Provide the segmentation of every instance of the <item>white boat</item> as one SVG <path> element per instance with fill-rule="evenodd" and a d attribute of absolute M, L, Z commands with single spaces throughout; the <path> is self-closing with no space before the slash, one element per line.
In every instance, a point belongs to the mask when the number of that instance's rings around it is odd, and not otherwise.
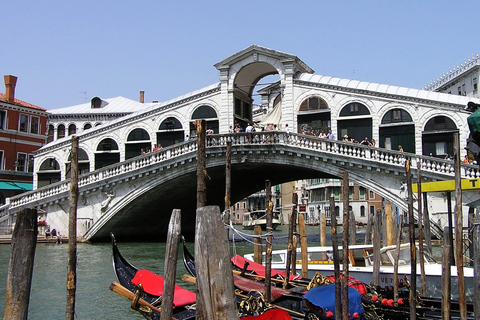
<path fill-rule="evenodd" d="M 373 277 L 373 245 L 351 245 L 349 248 L 349 274 L 359 280 L 367 284 L 371 284 Z M 318 272 L 325 276 L 334 274 L 333 251 L 333 247 L 319 247 L 308 247 L 308 277 L 311 278 Z M 442 264 L 435 261 L 431 255 L 425 252 L 425 269 L 427 292 L 426 296 L 435 297 L 441 297 L 441 286 Z M 394 280 L 394 260 L 396 245 L 381 248 L 380 255 L 379 285 L 383 287 L 388 286 L 393 286 Z M 398 275 L 399 281 L 403 281 L 406 276 L 410 277 L 411 268 L 410 257 L 410 244 L 401 244 L 398 262 Z M 467 299 L 473 299 L 474 293 L 474 268 L 470 267 L 464 267 L 465 291 Z M 279 270 L 285 270 L 287 250 L 276 250 L 272 252 L 272 268 Z M 458 285 L 457 270 L 456 266 L 451 266 L 451 291 L 453 300 L 458 298 Z M 302 270 L 301 259 L 301 249 L 297 247 L 297 253 L 296 270 Z M 420 264 L 417 262 L 417 290 L 421 290 Z M 342 264 L 343 258 L 342 246 L 339 246 L 340 264 Z M 245 258 L 253 261 L 253 254 L 245 254 Z"/>
<path fill-rule="evenodd" d="M 250 212 L 246 212 L 243 217 L 243 225 L 244 229 L 250 230 L 254 229 L 254 227 L 258 225 L 261 226 L 262 230 L 266 230 L 266 215 L 265 210 L 257 210 Z M 278 211 L 273 211 L 272 227 L 274 231 L 281 224 L 279 218 L 278 219 L 279 213 Z"/>

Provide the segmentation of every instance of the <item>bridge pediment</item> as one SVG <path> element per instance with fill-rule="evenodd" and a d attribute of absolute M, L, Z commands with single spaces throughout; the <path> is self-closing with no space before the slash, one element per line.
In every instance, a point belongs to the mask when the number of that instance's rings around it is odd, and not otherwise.
<path fill-rule="evenodd" d="M 301 60 L 297 56 L 285 53 L 279 51 L 256 45 L 253 45 L 241 51 L 240 51 L 221 61 L 214 65 L 220 71 L 228 69 L 233 65 L 239 63 L 245 65 L 252 62 L 262 61 L 260 56 L 264 56 L 264 61 L 268 62 L 269 60 L 271 65 L 274 65 L 274 61 L 278 61 L 282 63 L 294 63 L 296 71 L 300 71 L 302 73 L 314 73 L 314 70 L 309 67 Z"/>

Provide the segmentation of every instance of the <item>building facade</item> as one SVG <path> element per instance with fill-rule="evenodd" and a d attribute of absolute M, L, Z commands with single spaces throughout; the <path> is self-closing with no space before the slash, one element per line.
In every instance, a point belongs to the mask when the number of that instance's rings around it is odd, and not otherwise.
<path fill-rule="evenodd" d="M 40 148 L 45 144 L 47 116 L 46 110 L 34 105 L 15 98 L 15 90 L 17 77 L 7 74 L 4 78 L 6 89 L 6 94 L 0 93 L 0 203 L 5 203 L 6 198 L 32 189 L 34 166 L 34 152 Z"/>

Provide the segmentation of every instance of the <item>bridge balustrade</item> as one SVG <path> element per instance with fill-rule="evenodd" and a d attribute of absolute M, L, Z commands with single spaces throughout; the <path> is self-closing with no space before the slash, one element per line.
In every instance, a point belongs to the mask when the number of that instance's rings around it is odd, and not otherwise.
<path fill-rule="evenodd" d="M 448 160 L 368 146 L 355 143 L 333 140 L 300 134 L 276 131 L 207 135 L 206 147 L 211 148 L 224 147 L 229 140 L 233 145 L 256 145 L 275 144 L 288 145 L 303 149 L 345 156 L 355 159 L 364 159 L 382 164 L 403 166 L 406 159 L 411 159 L 411 169 L 416 169 L 421 162 L 422 170 L 440 174 L 454 176 L 454 164 L 453 160 Z M 108 178 L 117 177 L 121 175 L 135 174 L 135 172 L 148 167 L 197 150 L 197 142 L 195 138 L 154 152 L 149 153 L 81 175 L 78 180 L 79 190 L 86 190 L 95 187 L 99 182 Z M 52 201 L 56 197 L 62 194 L 66 197 L 70 188 L 70 180 L 66 180 L 9 198 L 6 204 L 0 207 L 0 222 L 4 220 L 11 211 L 27 205 L 38 205 Z M 462 178 L 480 178 L 478 165 L 462 164 Z"/>

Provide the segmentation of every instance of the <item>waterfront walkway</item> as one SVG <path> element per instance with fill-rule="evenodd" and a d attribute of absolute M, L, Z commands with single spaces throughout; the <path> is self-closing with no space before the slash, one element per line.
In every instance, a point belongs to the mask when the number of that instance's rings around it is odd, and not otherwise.
<path fill-rule="evenodd" d="M 43 235 L 39 235 L 38 237 L 37 235 L 37 243 L 56 243 L 57 241 L 57 237 L 48 237 L 48 238 Z M 12 235 L 0 235 L 0 245 L 3 244 L 11 244 L 11 241 Z M 68 238 L 64 236 L 62 236 L 62 243 L 68 243 Z"/>

